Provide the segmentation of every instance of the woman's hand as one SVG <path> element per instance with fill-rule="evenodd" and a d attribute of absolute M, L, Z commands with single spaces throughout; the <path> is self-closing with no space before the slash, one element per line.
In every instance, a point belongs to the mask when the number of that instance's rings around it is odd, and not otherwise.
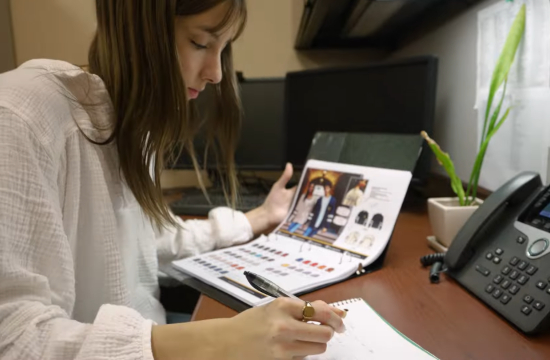
<path fill-rule="evenodd" d="M 345 311 L 332 307 L 321 301 L 312 302 L 315 312 L 312 321 L 320 321 L 321 325 L 311 324 L 301 321 L 304 302 L 288 298 L 278 298 L 269 304 L 248 310 L 231 319 L 231 331 L 226 335 L 229 346 L 228 357 L 223 359 L 238 360 L 244 359 L 251 360 L 291 360 L 302 359 L 306 356 L 324 353 L 326 351 L 327 343 L 333 336 L 334 332 L 344 332 L 345 330 L 342 319 L 345 315 Z"/>
<path fill-rule="evenodd" d="M 279 298 L 268 304 L 247 310 L 230 319 L 217 319 L 178 324 L 153 326 L 151 337 L 154 360 L 177 359 L 225 360 L 298 360 L 310 355 L 325 353 L 328 341 L 333 337 L 334 331 L 342 333 L 345 329 L 342 319 L 345 315 L 345 311 L 332 307 L 321 301 L 312 302 L 315 312 L 312 320 L 322 324 L 311 324 L 301 321 L 305 302 L 288 298 Z"/>
<path fill-rule="evenodd" d="M 285 218 L 288 213 L 296 188 L 286 189 L 286 185 L 291 178 L 293 173 L 292 165 L 288 163 L 282 175 L 276 183 L 274 184 L 263 205 L 247 213 L 246 215 L 252 227 L 253 232 L 255 236 L 269 231 L 274 227 L 280 224 Z"/>

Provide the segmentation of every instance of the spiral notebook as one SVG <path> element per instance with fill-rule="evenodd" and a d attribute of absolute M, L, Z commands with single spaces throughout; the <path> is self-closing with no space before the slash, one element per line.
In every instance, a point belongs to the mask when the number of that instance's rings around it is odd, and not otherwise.
<path fill-rule="evenodd" d="M 390 325 L 362 299 L 358 298 L 330 304 L 341 309 L 345 309 L 348 313 L 344 321 L 346 328 L 346 332 L 342 334 L 335 334 L 329 343 L 326 351 L 323 355 L 308 356 L 306 360 L 381 360 L 396 359 L 419 360 L 432 360 L 437 358 L 422 348 Z"/>

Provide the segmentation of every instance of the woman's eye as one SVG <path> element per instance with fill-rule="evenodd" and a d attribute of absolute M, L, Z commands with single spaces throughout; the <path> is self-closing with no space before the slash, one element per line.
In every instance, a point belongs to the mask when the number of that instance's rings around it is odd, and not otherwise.
<path fill-rule="evenodd" d="M 198 49 L 207 49 L 207 46 L 206 45 L 202 45 L 192 40 L 191 39 L 191 43 Z"/>

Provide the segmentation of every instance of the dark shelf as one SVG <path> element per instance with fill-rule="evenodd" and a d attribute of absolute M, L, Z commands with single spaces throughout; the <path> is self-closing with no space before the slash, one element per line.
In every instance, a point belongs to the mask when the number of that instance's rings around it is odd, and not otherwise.
<path fill-rule="evenodd" d="M 323 0 L 306 0 L 304 9 L 295 44 L 295 49 L 351 48 L 375 48 L 387 50 L 394 50 L 433 30 L 483 0 Z M 374 9 L 383 11 L 384 7 L 397 3 L 402 3 L 402 7 L 387 19 L 378 29 L 367 36 L 359 37 L 350 37 L 345 35 L 359 20 L 364 14 L 367 18 L 370 10 L 374 15 Z"/>

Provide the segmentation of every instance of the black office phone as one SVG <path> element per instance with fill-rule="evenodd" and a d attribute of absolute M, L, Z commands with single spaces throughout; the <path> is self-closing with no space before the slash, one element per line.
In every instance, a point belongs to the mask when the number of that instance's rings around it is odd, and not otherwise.
<path fill-rule="evenodd" d="M 539 174 L 532 172 L 523 172 L 509 181 L 488 197 L 484 202 L 471 216 L 455 237 L 445 256 L 445 263 L 448 269 L 448 274 L 469 291 L 524 333 L 533 334 L 547 330 L 550 322 L 550 186 L 543 186 Z"/>

